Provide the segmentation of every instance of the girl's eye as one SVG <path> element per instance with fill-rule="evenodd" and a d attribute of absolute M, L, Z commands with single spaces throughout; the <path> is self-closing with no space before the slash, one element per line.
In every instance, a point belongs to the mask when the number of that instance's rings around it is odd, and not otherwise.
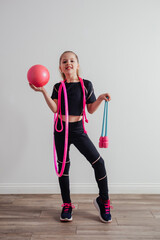
<path fill-rule="evenodd" d="M 64 63 L 68 62 L 66 61 L 66 60 L 62 62 Z M 74 60 L 71 60 L 71 62 L 74 62 Z"/>

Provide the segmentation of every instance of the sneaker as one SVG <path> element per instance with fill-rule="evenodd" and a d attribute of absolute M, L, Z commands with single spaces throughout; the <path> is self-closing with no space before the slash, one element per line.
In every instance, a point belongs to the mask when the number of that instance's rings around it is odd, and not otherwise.
<path fill-rule="evenodd" d="M 63 203 L 61 206 L 63 207 L 60 218 L 60 222 L 61 221 L 65 222 L 72 221 L 72 208 L 76 208 L 75 207 L 72 203 Z"/>
<path fill-rule="evenodd" d="M 101 221 L 106 223 L 108 222 L 112 222 L 110 211 L 111 210 L 109 209 L 114 207 L 110 206 L 110 200 L 103 200 L 100 196 L 93 200 L 94 205 L 99 212 L 99 216 Z"/>

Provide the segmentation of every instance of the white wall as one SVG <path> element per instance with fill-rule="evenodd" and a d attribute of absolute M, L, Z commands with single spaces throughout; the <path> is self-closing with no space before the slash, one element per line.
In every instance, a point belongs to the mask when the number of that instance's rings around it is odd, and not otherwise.
<path fill-rule="evenodd" d="M 89 135 L 105 161 L 109 181 L 110 193 L 160 193 L 160 153 L 159 149 L 160 117 L 159 99 L 160 85 L 160 1 L 156 0 L 73 0 L 0 0 L 0 75 L 1 79 L 0 94 L 1 117 L 0 132 L 1 143 L 0 170 L 0 193 L 54 193 L 59 192 L 59 187 L 53 164 L 52 143 L 52 136 L 53 114 L 47 106 L 41 93 L 37 93 L 29 88 L 26 76 L 28 69 L 35 64 L 43 64 L 49 69 L 51 77 L 49 82 L 46 86 L 46 90 L 51 94 L 53 85 L 61 79 L 58 69 L 59 57 L 64 50 L 73 50 L 79 55 L 81 69 L 81 77 L 92 81 L 97 98 L 100 94 L 107 92 L 111 94 L 112 100 L 109 104 L 108 134 L 110 142 L 109 149 L 98 149 L 98 141 L 101 131 L 103 108 L 103 103 L 93 115 L 87 114 L 89 122 L 86 126 Z M 71 149 L 71 163 L 70 176 L 72 193 L 98 192 L 92 167 L 72 144 Z"/>

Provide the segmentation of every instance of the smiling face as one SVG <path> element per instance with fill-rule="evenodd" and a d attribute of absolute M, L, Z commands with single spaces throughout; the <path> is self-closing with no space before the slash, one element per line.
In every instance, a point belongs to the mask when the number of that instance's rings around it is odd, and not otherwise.
<path fill-rule="evenodd" d="M 74 53 L 70 52 L 66 52 L 68 53 L 64 53 L 61 57 L 60 64 L 59 68 L 61 72 L 65 74 L 65 76 L 70 75 L 77 76 L 77 71 L 79 68 L 79 64 L 76 57 Z"/>

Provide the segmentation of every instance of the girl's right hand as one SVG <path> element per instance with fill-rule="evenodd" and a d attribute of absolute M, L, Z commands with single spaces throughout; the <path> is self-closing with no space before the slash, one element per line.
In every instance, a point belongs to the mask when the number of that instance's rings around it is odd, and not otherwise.
<path fill-rule="evenodd" d="M 39 92 L 43 92 L 44 91 L 44 87 L 37 87 L 32 84 L 29 83 L 30 86 L 34 91 Z"/>

